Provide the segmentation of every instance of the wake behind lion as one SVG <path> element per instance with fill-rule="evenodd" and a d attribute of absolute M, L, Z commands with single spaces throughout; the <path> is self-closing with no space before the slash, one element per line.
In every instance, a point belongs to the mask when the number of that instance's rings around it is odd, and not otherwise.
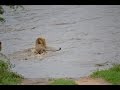
<path fill-rule="evenodd" d="M 40 38 L 37 38 L 35 43 L 35 47 L 26 49 L 22 51 L 18 51 L 8 55 L 8 57 L 12 60 L 24 60 L 33 59 L 37 59 L 41 60 L 45 58 L 45 57 L 49 57 L 53 55 L 52 51 L 53 52 L 60 51 L 61 49 L 62 48 L 57 49 L 52 47 L 48 47 L 46 44 L 46 40 L 44 38 L 38 37 Z"/>

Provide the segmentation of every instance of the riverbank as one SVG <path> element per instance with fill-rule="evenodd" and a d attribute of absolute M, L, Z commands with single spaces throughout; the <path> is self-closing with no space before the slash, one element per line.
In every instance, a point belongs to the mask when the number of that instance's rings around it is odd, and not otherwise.
<path fill-rule="evenodd" d="M 28 79 L 26 79 L 21 83 L 24 85 L 28 84 L 32 85 L 30 84 L 35 85 L 120 85 L 120 65 L 118 64 L 113 64 L 113 66 L 111 68 L 103 70 L 99 70 L 92 72 L 92 73 L 91 75 L 87 77 L 83 77 L 79 79 L 71 78 L 67 78 L 51 79 L 30 79 L 32 80 Z"/>
<path fill-rule="evenodd" d="M 112 65 L 114 66 L 106 70 L 99 70 L 94 72 L 88 77 L 84 77 L 79 79 L 71 78 L 62 78 L 56 79 L 40 78 L 36 79 L 38 78 L 32 79 L 24 78 L 20 75 L 15 72 L 12 72 L 9 67 L 9 64 L 5 62 L 2 60 L 0 60 L 0 84 L 3 85 L 112 85 L 112 84 L 116 85 L 120 85 L 120 65 Z"/>
<path fill-rule="evenodd" d="M 15 72 L 13 72 L 11 71 L 9 63 L 5 62 L 4 61 L 0 59 L 0 85 L 16 85 L 20 84 L 23 78 L 22 76 Z"/>

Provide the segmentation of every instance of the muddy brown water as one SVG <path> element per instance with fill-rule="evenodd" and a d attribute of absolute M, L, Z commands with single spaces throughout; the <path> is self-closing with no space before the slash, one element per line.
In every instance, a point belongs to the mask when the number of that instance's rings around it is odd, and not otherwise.
<path fill-rule="evenodd" d="M 24 6 L 24 10 L 19 9 L 19 10 L 15 12 L 6 7 L 3 7 L 7 10 L 4 15 L 6 19 L 6 21 L 4 24 L 0 23 L 0 41 L 2 41 L 3 48 L 1 52 L 10 58 L 11 63 L 16 65 L 12 70 L 22 75 L 26 78 L 59 78 L 64 77 L 77 78 L 87 76 L 91 74 L 94 71 L 98 69 L 103 69 L 111 67 L 111 63 L 119 63 L 120 61 L 120 9 L 120 5 L 64 5 L 28 5 Z M 36 38 L 40 36 L 45 37 L 48 45 L 56 48 L 61 47 L 61 51 L 55 52 L 48 52 L 47 55 L 39 56 L 30 56 L 24 51 L 34 47 Z M 103 65 L 97 65 L 101 63 Z"/>

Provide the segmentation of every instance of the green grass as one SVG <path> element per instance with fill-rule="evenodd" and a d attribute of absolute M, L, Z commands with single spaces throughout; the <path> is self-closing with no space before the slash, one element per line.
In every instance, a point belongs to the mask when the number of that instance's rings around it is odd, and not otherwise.
<path fill-rule="evenodd" d="M 11 71 L 8 63 L 3 61 L 4 60 L 0 60 L 0 85 L 16 85 L 20 83 L 23 77 L 20 75 L 16 73 Z"/>
<path fill-rule="evenodd" d="M 61 78 L 59 79 L 55 79 L 49 84 L 52 85 L 77 85 L 73 80 L 65 79 Z"/>
<path fill-rule="evenodd" d="M 114 64 L 116 65 L 112 65 L 114 66 L 106 70 L 99 70 L 95 72 L 93 72 L 93 75 L 92 73 L 91 77 L 96 78 L 101 78 L 113 84 L 114 85 L 120 85 L 120 64 Z"/>

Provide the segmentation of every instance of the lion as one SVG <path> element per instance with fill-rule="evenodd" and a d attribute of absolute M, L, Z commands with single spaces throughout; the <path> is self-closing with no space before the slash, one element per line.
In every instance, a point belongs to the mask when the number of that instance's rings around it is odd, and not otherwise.
<path fill-rule="evenodd" d="M 57 49 L 51 48 L 46 46 L 46 40 L 44 38 L 40 37 L 39 36 L 36 40 L 35 47 L 35 53 L 38 54 L 47 53 L 47 51 L 53 51 L 53 52 L 61 50 L 61 48 Z"/>

